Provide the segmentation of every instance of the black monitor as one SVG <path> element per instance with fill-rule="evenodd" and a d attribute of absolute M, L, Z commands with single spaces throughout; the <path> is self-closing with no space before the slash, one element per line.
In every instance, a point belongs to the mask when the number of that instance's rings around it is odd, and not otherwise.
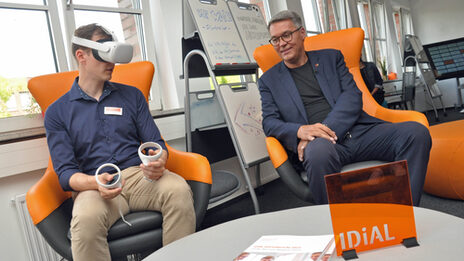
<path fill-rule="evenodd" d="M 434 73 L 436 78 L 441 80 L 446 79 L 460 77 L 464 77 L 464 37 L 461 38 L 425 45 L 423 47 L 429 59 Z"/>

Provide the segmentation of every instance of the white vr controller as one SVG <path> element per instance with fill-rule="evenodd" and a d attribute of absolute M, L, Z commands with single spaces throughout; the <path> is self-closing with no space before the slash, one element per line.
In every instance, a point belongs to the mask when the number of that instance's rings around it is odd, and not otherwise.
<path fill-rule="evenodd" d="M 144 165 L 148 165 L 151 162 L 155 161 L 161 157 L 163 149 L 158 143 L 152 142 L 146 142 L 139 146 L 138 151 L 138 153 L 139 157 Z M 143 152 L 143 150 L 148 149 L 150 148 L 155 148 L 159 151 L 154 155 L 145 155 Z M 154 181 L 145 176 L 144 178 L 149 181 L 152 182 Z"/>
<path fill-rule="evenodd" d="M 141 160 L 144 165 L 148 165 L 150 161 L 151 162 L 155 161 L 161 157 L 163 149 L 158 143 L 152 142 L 147 142 L 140 145 L 140 147 L 138 149 L 138 154 Z M 154 155 L 145 155 L 142 151 L 148 148 L 155 148 L 159 151 Z"/>
<path fill-rule="evenodd" d="M 95 173 L 95 177 L 98 184 L 99 185 L 101 186 L 109 189 L 122 187 L 121 172 L 121 171 L 119 168 L 119 167 L 112 163 L 105 163 L 99 167 Z M 110 181 L 106 183 L 102 183 L 99 179 L 98 176 L 100 172 L 101 169 L 105 167 L 112 167 L 117 170 L 117 174 L 113 175 L 113 179 Z"/>

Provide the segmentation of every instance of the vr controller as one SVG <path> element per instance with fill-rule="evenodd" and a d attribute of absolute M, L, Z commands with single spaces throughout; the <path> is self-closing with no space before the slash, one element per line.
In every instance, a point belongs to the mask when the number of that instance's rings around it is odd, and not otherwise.
<path fill-rule="evenodd" d="M 161 157 L 163 149 L 158 143 L 152 142 L 146 142 L 139 146 L 138 150 L 138 154 L 141 160 L 144 165 L 148 165 L 149 162 L 151 162 L 155 161 Z M 143 150 L 148 149 L 150 148 L 154 148 L 158 150 L 158 153 L 154 155 L 146 155 L 143 152 Z M 148 150 L 147 153 L 148 154 Z"/>
<path fill-rule="evenodd" d="M 117 165 L 110 163 L 105 163 L 99 167 L 95 173 L 95 177 L 98 185 L 110 189 L 114 188 L 118 188 L 122 186 L 121 181 L 121 171 Z M 104 168 L 105 167 L 112 167 L 117 170 L 117 174 L 113 175 L 113 179 L 110 181 L 106 183 L 103 183 L 99 180 L 98 176 L 100 172 L 100 170 Z"/>
<path fill-rule="evenodd" d="M 158 143 L 152 142 L 146 142 L 139 146 L 138 151 L 138 153 L 139 157 L 144 165 L 148 165 L 150 161 L 151 162 L 155 161 L 161 157 L 163 149 Z M 159 151 L 154 155 L 146 155 L 142 152 L 146 149 L 150 148 L 155 148 L 155 152 L 157 150 Z M 152 182 L 154 181 L 150 179 L 145 176 L 144 178 L 149 181 Z M 147 151 L 146 153 L 148 154 L 148 150 Z"/>
<path fill-rule="evenodd" d="M 103 62 L 118 63 L 129 63 L 132 59 L 133 53 L 133 49 L 132 45 L 126 43 L 118 42 L 114 34 L 103 27 L 102 28 L 107 34 L 111 35 L 111 39 L 103 39 L 96 41 L 94 41 L 87 39 L 74 36 L 71 38 L 72 43 L 92 49 L 92 53 L 96 59 Z"/>

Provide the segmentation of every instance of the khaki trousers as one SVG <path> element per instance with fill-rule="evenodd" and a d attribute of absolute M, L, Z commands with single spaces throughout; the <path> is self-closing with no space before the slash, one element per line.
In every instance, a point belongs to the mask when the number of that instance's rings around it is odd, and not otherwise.
<path fill-rule="evenodd" d="M 153 210 L 162 212 L 163 218 L 163 245 L 166 245 L 195 231 L 195 214 L 191 189 L 184 179 L 175 173 L 166 170 L 160 179 L 152 182 L 145 180 L 142 171 L 139 166 L 133 166 L 122 171 L 122 177 L 126 180 L 121 194 L 110 200 L 103 199 L 97 190 L 91 190 L 75 193 L 71 224 L 71 243 L 73 259 L 77 261 L 82 260 L 111 260 L 107 239 L 108 230 L 120 217 L 119 208 L 124 215 L 132 211 Z"/>

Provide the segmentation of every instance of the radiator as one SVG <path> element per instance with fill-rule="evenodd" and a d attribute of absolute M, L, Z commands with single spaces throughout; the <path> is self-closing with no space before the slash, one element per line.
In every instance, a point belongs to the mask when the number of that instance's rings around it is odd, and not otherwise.
<path fill-rule="evenodd" d="M 18 213 L 18 218 L 20 225 L 21 229 L 23 233 L 29 258 L 30 261 L 56 261 L 63 260 L 61 256 L 56 253 L 48 244 L 38 230 L 34 225 L 32 221 L 26 206 L 25 194 L 17 195 L 13 200 L 15 206 Z"/>

